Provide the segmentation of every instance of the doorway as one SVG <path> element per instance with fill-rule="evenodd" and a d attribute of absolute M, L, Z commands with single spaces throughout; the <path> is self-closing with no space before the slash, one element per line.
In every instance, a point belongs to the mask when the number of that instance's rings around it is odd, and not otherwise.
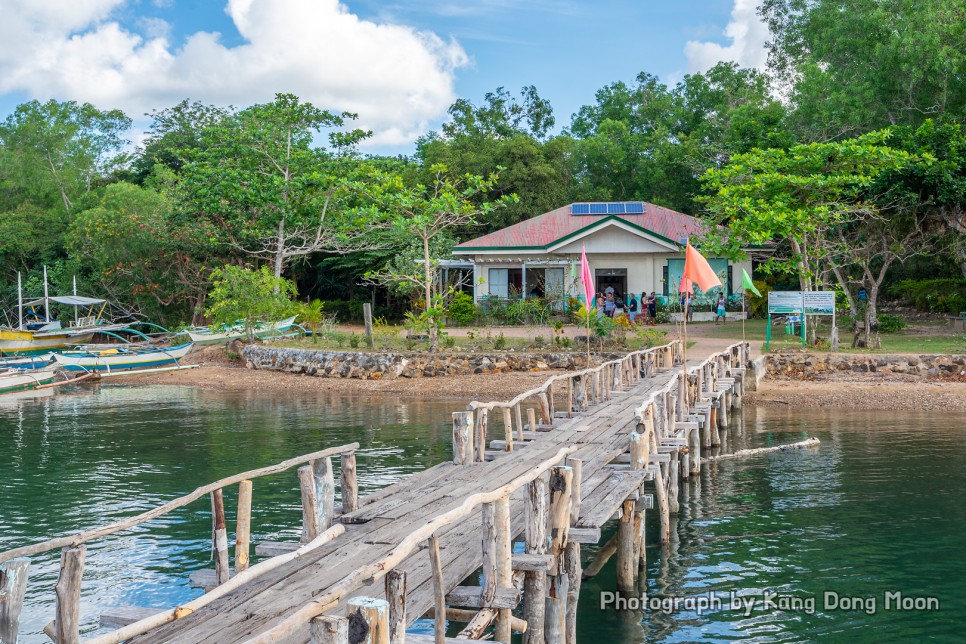
<path fill-rule="evenodd" d="M 618 296 L 626 296 L 627 290 L 627 269 L 597 269 L 595 275 L 597 292 L 602 293 L 609 287 L 613 288 L 615 292 Z"/>

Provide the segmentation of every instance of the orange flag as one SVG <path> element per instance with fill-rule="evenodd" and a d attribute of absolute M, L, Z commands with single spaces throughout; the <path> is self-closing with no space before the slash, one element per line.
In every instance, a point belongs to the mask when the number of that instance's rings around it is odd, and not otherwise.
<path fill-rule="evenodd" d="M 679 286 L 679 293 L 684 293 L 693 294 L 693 289 L 691 280 L 686 277 L 682 275 Z"/>
<path fill-rule="evenodd" d="M 682 279 L 688 279 L 702 289 L 702 291 L 707 291 L 713 287 L 722 285 L 720 280 L 705 258 L 696 250 L 688 242 L 686 250 L 685 264 Z"/>

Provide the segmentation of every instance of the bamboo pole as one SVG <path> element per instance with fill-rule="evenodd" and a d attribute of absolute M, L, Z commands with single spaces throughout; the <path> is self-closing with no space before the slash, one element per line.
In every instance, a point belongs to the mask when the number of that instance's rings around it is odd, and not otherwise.
<path fill-rule="evenodd" d="M 28 577 L 29 559 L 23 558 L 0 563 L 0 644 L 16 644 L 18 637 L 20 619 Z"/>
<path fill-rule="evenodd" d="M 386 599 L 389 605 L 389 630 L 390 644 L 404 644 L 407 621 L 407 572 L 402 570 L 394 569 L 387 572 L 385 579 L 385 589 Z"/>
<path fill-rule="evenodd" d="M 79 642 L 80 608 L 80 595 L 83 571 L 86 557 L 86 544 L 64 547 L 61 554 L 60 573 L 55 589 L 57 599 L 56 608 L 56 619 L 54 624 L 55 640 L 58 644 L 75 644 Z"/>
<path fill-rule="evenodd" d="M 473 412 L 452 412 L 453 439 L 453 461 L 454 465 L 462 465 L 473 462 L 474 458 L 472 436 L 473 438 Z"/>
<path fill-rule="evenodd" d="M 319 616 L 312 619 L 309 624 L 310 640 L 310 644 L 347 644 L 349 641 L 348 628 L 349 622 L 347 618 L 339 616 L 328 616 Z"/>
<path fill-rule="evenodd" d="M 434 638 L 436 644 L 445 644 L 446 626 L 446 617 L 445 590 L 438 537 L 434 534 L 427 539 L 427 547 L 429 551 L 433 583 L 435 615 L 434 622 Z M 403 626 L 403 633 L 405 629 L 405 620 Z"/>
<path fill-rule="evenodd" d="M 211 492 L 212 512 L 212 536 L 215 555 L 215 567 L 217 579 L 219 585 L 228 581 L 230 575 L 229 564 L 226 522 L 224 508 L 223 493 L 221 489 Z"/>
<path fill-rule="evenodd" d="M 356 457 L 355 452 L 341 454 L 341 461 L 340 466 L 342 507 L 343 515 L 358 509 L 358 490 Z"/>
<path fill-rule="evenodd" d="M 248 569 L 249 565 L 250 537 L 252 496 L 252 481 L 247 480 L 239 482 L 238 504 L 235 536 L 236 536 L 234 564 L 236 574 Z"/>
<path fill-rule="evenodd" d="M 287 470 L 295 465 L 327 456 L 349 452 L 358 449 L 359 443 L 351 443 L 286 460 L 275 465 L 248 471 L 228 477 L 198 488 L 190 493 L 149 511 L 112 524 L 69 536 L 62 537 L 6 551 L 0 553 L 0 563 L 16 558 L 44 552 L 65 546 L 78 544 L 121 531 L 164 515 L 188 504 L 218 489 L 238 483 L 243 480 L 255 478 Z"/>
<path fill-rule="evenodd" d="M 364 623 L 368 628 L 367 634 L 357 644 L 389 644 L 388 611 L 388 605 L 387 601 L 365 597 L 355 597 L 348 600 L 348 609 L 350 626 L 353 622 Z"/>

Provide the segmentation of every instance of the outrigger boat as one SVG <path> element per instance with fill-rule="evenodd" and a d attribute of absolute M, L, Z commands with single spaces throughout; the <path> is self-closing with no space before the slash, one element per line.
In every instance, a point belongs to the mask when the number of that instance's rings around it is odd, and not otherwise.
<path fill-rule="evenodd" d="M 29 390 L 34 389 L 52 383 L 57 376 L 57 370 L 51 369 L 28 372 L 16 371 L 4 373 L 0 373 L 0 394 Z"/>
<path fill-rule="evenodd" d="M 189 329 L 184 332 L 190 338 L 193 343 L 200 345 L 207 345 L 225 343 L 231 340 L 248 337 L 244 325 L 236 325 L 222 329 L 200 328 Z M 263 323 L 256 326 L 253 331 L 254 336 L 260 338 L 284 337 L 293 327 L 302 330 L 300 326 L 295 324 L 296 315 L 288 318 L 274 322 Z"/>
<path fill-rule="evenodd" d="M 110 372 L 154 368 L 177 364 L 194 347 L 193 343 L 166 348 L 129 349 L 122 347 L 100 350 L 71 351 L 54 354 L 54 359 L 59 366 L 68 371 L 99 372 Z"/>
<path fill-rule="evenodd" d="M 95 334 L 126 330 L 130 322 L 117 323 L 104 319 L 104 315 L 111 305 L 107 300 L 72 295 L 66 296 L 48 296 L 46 266 L 44 272 L 44 298 L 23 302 L 21 278 L 18 272 L 18 301 L 16 325 L 5 327 L 0 325 L 0 355 L 13 356 L 42 354 L 89 342 Z M 51 319 L 51 303 L 74 307 L 74 317 L 65 328 L 61 321 Z M 134 319 L 126 311 L 125 316 Z M 26 307 L 28 316 L 23 315 Z M 81 307 L 85 309 L 81 316 Z"/>

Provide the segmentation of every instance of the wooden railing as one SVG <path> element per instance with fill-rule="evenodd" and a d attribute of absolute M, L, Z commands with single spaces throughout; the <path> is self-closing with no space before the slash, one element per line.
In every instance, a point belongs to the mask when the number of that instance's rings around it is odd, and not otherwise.
<path fill-rule="evenodd" d="M 303 455 L 269 466 L 237 474 L 198 488 L 192 492 L 146 512 L 117 522 L 80 533 L 0 552 L 0 636 L 0 644 L 12 644 L 16 642 L 31 556 L 61 548 L 60 574 L 56 586 L 56 616 L 43 630 L 58 644 L 72 644 L 79 641 L 80 607 L 80 590 L 86 556 L 87 542 L 121 532 L 156 519 L 208 495 L 212 505 L 212 534 L 218 583 L 225 593 L 229 584 L 232 588 L 266 570 L 257 566 L 249 568 L 252 479 L 281 472 L 305 463 L 299 470 L 303 510 L 303 541 L 317 546 L 323 534 L 330 538 L 334 532 L 345 531 L 342 525 L 330 528 L 334 514 L 334 483 L 331 457 L 341 456 L 342 495 L 344 507 L 354 509 L 358 498 L 355 458 L 359 443 L 352 443 Z M 235 540 L 235 577 L 229 582 L 228 543 L 222 489 L 235 484 L 239 485 Z M 163 613 L 161 623 L 196 609 L 216 598 L 215 593 L 209 593 L 186 605 Z"/>

